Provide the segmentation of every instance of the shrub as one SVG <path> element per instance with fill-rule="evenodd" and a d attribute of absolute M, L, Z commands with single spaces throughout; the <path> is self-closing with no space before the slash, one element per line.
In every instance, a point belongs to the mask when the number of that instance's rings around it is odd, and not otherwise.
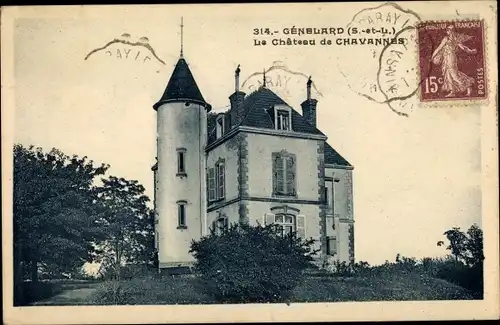
<path fill-rule="evenodd" d="M 311 250 L 313 240 L 304 241 L 293 233 L 283 236 L 279 227 L 273 225 L 266 227 L 235 224 L 219 234 L 213 232 L 197 241 L 193 241 L 190 250 L 196 259 L 195 268 L 205 284 L 206 292 L 222 302 L 277 302 L 282 301 L 289 297 L 290 293 L 301 281 L 303 271 L 312 266 L 312 256 L 315 252 Z"/>
<path fill-rule="evenodd" d="M 216 302 L 208 296 L 202 294 L 200 289 L 201 285 L 199 279 L 194 277 L 148 276 L 150 277 L 142 277 L 129 280 L 116 281 L 112 280 L 105 282 L 99 286 L 89 299 L 89 304 L 102 305 L 134 305 L 177 304 L 203 304 Z"/>
<path fill-rule="evenodd" d="M 99 286 L 96 292 L 92 298 L 93 303 L 101 305 L 115 305 L 134 304 L 132 289 L 130 285 L 126 285 L 123 281 L 106 281 Z"/>

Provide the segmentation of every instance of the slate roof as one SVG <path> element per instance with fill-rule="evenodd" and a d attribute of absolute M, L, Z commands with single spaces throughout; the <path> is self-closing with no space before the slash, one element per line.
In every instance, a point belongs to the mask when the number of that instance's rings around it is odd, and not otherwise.
<path fill-rule="evenodd" d="M 268 129 L 275 129 L 274 122 L 274 113 L 273 106 L 282 104 L 289 106 L 286 102 L 268 88 L 262 87 L 246 96 L 243 102 L 243 108 L 246 113 L 238 125 L 245 126 Z M 292 123 L 292 127 L 293 131 L 297 132 L 320 135 L 325 135 L 313 125 L 312 125 L 300 114 L 291 107 Z M 351 166 L 349 162 L 345 159 L 327 143 L 325 141 L 325 163 L 343 166 Z M 212 143 L 216 140 L 215 133 L 215 114 L 208 117 L 208 143 Z"/>
<path fill-rule="evenodd" d="M 207 105 L 200 91 L 185 59 L 181 57 L 178 61 L 170 78 L 166 88 L 160 100 L 153 106 L 155 110 L 164 103 L 179 100 L 190 100 L 205 105 Z"/>
<path fill-rule="evenodd" d="M 330 164 L 344 166 L 353 166 L 334 149 L 327 143 L 325 141 L 325 151 L 324 149 L 325 157 L 325 164 Z"/>
<path fill-rule="evenodd" d="M 243 106 L 246 113 L 239 125 L 246 126 L 270 129 L 274 129 L 274 110 L 270 109 L 277 105 L 281 104 L 290 106 L 282 99 L 268 88 L 262 87 L 250 94 L 244 99 Z M 322 135 L 325 135 L 315 127 L 308 123 L 306 119 L 292 108 L 292 129 L 297 132 Z"/>

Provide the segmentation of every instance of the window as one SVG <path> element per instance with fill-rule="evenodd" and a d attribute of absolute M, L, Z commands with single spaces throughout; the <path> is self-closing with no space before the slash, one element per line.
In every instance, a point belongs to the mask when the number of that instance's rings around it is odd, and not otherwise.
<path fill-rule="evenodd" d="M 219 138 L 223 136 L 224 134 L 224 114 L 221 114 L 217 117 L 216 122 L 216 138 Z"/>
<path fill-rule="evenodd" d="M 290 124 L 291 124 L 290 114 L 290 110 L 286 109 L 277 109 L 276 112 L 276 119 L 275 123 L 277 131 L 278 130 L 283 130 L 287 131 L 291 130 Z"/>
<path fill-rule="evenodd" d="M 295 224 L 294 219 L 295 219 L 293 215 L 285 214 L 276 214 L 274 219 L 274 223 L 280 226 L 283 235 L 287 235 L 295 231 Z"/>
<path fill-rule="evenodd" d="M 264 225 L 276 224 L 281 226 L 283 236 L 292 232 L 296 232 L 297 236 L 304 239 L 306 238 L 306 232 L 305 215 L 295 215 L 287 213 L 280 213 L 276 214 L 270 213 L 266 213 L 264 216 Z"/>
<path fill-rule="evenodd" d="M 284 152 L 279 153 L 273 153 L 273 189 L 274 195 L 296 196 L 295 182 L 296 164 L 295 155 Z"/>
<path fill-rule="evenodd" d="M 337 253 L 337 248 L 336 237 L 327 237 L 327 255 L 333 256 L 334 255 Z"/>
<path fill-rule="evenodd" d="M 224 159 L 219 159 L 219 161 L 215 164 L 215 168 L 208 168 L 208 173 L 207 177 L 208 183 L 208 195 L 209 201 L 213 201 L 223 199 L 225 196 L 225 164 Z"/>
<path fill-rule="evenodd" d="M 179 201 L 177 202 L 178 208 L 178 229 L 183 229 L 187 228 L 186 221 L 186 201 Z"/>
<path fill-rule="evenodd" d="M 185 163 L 186 149 L 182 148 L 178 148 L 177 151 L 177 163 L 178 167 L 177 172 L 177 176 L 186 176 Z"/>
<path fill-rule="evenodd" d="M 221 233 L 227 231 L 229 227 L 228 218 L 226 217 L 222 217 L 218 219 L 216 223 L 216 231 L 217 233 Z"/>
<path fill-rule="evenodd" d="M 327 178 L 325 182 L 325 196 L 324 200 L 326 205 L 327 205 L 329 212 L 329 213 L 333 213 L 334 207 L 335 186 L 339 181 L 339 179 L 337 179 Z"/>

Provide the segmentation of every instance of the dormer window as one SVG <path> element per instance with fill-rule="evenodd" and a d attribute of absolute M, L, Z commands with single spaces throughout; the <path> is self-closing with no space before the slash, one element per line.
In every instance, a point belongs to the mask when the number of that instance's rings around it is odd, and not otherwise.
<path fill-rule="evenodd" d="M 277 130 L 291 131 L 291 111 L 289 107 L 283 106 L 279 106 L 281 107 L 275 107 L 275 126 Z"/>
<path fill-rule="evenodd" d="M 223 136 L 225 130 L 224 129 L 225 125 L 224 124 L 224 114 L 221 114 L 217 117 L 216 122 L 216 137 L 219 138 Z"/>

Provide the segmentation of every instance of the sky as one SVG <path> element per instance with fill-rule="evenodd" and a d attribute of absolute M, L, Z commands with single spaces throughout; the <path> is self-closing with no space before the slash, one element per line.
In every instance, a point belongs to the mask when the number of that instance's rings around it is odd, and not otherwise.
<path fill-rule="evenodd" d="M 216 111 L 224 111 L 229 104 L 229 96 L 234 90 L 234 69 L 240 63 L 242 81 L 278 62 L 288 70 L 276 70 L 268 74 L 274 90 L 300 113 L 300 103 L 305 99 L 305 76 L 311 75 L 317 89 L 312 95 L 318 99 L 317 114 L 318 126 L 328 137 L 328 142 L 354 166 L 353 179 L 356 259 L 376 264 L 395 259 L 396 254 L 415 257 L 442 256 L 446 251 L 435 243 L 444 239 L 443 232 L 454 226 L 465 228 L 481 221 L 481 116 L 479 107 L 419 107 L 416 96 L 407 101 L 413 108 L 406 117 L 396 114 L 384 103 L 380 104 L 360 94 L 367 80 L 376 80 L 378 57 L 362 46 L 254 46 L 253 29 L 269 27 L 272 31 L 290 27 L 345 27 L 356 13 L 367 5 L 354 4 L 342 11 L 323 9 L 319 3 L 308 15 L 291 7 L 281 7 L 279 15 L 263 6 L 251 10 L 234 9 L 231 5 L 194 8 L 184 6 L 112 8 L 69 10 L 43 18 L 17 19 L 14 32 L 15 120 L 14 142 L 48 149 L 55 147 L 69 154 L 85 155 L 96 162 L 111 164 L 109 174 L 140 181 L 152 198 L 153 176 L 150 169 L 155 159 L 156 114 L 152 106 L 161 96 L 179 56 L 180 38 L 180 16 L 184 17 L 184 55 L 203 95 Z M 115 38 L 133 43 L 143 38 L 154 50 L 161 62 L 144 47 L 116 43 L 86 56 Z M 416 66 L 414 49 L 410 49 L 400 66 L 406 72 Z M 250 78 L 245 87 L 255 85 L 262 75 Z"/>

